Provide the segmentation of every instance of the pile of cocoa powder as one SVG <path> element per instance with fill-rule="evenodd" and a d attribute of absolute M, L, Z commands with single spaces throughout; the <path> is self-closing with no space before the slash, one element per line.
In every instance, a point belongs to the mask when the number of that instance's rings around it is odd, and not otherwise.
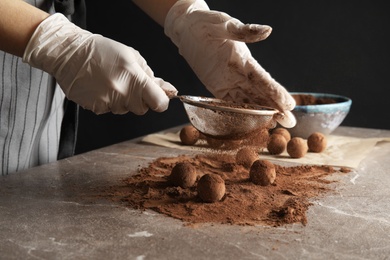
<path fill-rule="evenodd" d="M 310 166 L 306 165 L 287 167 L 275 164 L 277 175 L 275 184 L 267 186 L 258 186 L 249 181 L 249 169 L 237 164 L 234 156 L 227 154 L 214 154 L 199 154 L 194 156 L 184 155 L 170 158 L 166 157 L 161 157 L 150 163 L 148 167 L 141 168 L 137 174 L 124 179 L 121 185 L 112 186 L 104 191 L 106 197 L 132 208 L 143 210 L 149 209 L 180 220 L 189 225 L 201 223 L 213 223 L 243 225 L 261 225 L 278 226 L 293 223 L 300 223 L 304 225 L 308 222 L 306 214 L 312 200 L 332 191 L 329 181 L 326 177 L 336 172 L 343 172 L 343 170 L 328 166 Z M 188 162 L 195 166 L 197 170 L 198 180 L 203 174 L 210 173 L 218 174 L 224 179 L 226 186 L 226 193 L 221 201 L 213 203 L 203 203 L 197 195 L 196 187 L 184 188 L 171 186 L 167 180 L 173 167 L 179 162 Z"/>

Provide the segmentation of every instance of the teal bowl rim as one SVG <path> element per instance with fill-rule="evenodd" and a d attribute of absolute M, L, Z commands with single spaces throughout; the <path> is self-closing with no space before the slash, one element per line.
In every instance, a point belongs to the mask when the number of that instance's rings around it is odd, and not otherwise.
<path fill-rule="evenodd" d="M 345 96 L 334 94 L 327 93 L 311 92 L 288 92 L 292 95 L 311 95 L 317 98 L 320 97 L 328 98 L 332 98 L 336 100 L 338 102 L 336 103 L 328 104 L 306 105 L 297 105 L 293 110 L 293 112 L 317 113 L 333 113 L 339 111 L 345 112 L 348 113 L 350 109 L 352 103 L 351 99 Z"/>

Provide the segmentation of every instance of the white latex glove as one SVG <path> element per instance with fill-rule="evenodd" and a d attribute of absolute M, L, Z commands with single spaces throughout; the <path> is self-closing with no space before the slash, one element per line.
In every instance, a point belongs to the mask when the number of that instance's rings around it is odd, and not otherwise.
<path fill-rule="evenodd" d="M 98 114 L 110 112 L 117 114 L 123 114 L 130 111 L 139 115 L 146 113 L 150 108 L 160 113 L 168 108 L 169 100 L 164 91 L 178 92 L 171 84 L 153 76 L 153 72 L 138 51 L 120 43 L 82 29 L 70 22 L 61 14 L 57 13 L 44 20 L 36 29 L 27 46 L 23 57 L 23 61 L 54 76 L 63 90 L 67 98 L 77 103 L 81 106 Z"/>
<path fill-rule="evenodd" d="M 252 56 L 246 44 L 263 40 L 272 32 L 271 27 L 265 25 L 245 24 L 223 12 L 211 11 L 203 0 L 178 0 L 169 11 L 164 24 L 165 33 L 179 49 L 180 54 L 184 57 L 198 77 L 206 87 L 215 97 L 226 100 L 231 100 L 239 102 L 254 103 L 275 108 L 285 115 L 275 119 L 284 127 L 293 127 L 297 123 L 291 111 L 295 106 L 295 101 L 285 88 L 273 79 L 258 63 Z"/>

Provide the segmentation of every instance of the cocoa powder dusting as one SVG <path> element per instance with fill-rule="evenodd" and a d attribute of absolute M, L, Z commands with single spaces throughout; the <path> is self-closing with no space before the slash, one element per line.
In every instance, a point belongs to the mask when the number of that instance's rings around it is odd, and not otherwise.
<path fill-rule="evenodd" d="M 306 165 L 290 167 L 286 167 L 275 164 L 276 174 L 276 180 L 272 185 L 264 186 L 255 185 L 249 179 L 249 169 L 235 162 L 235 156 L 226 154 L 201 154 L 193 156 L 183 155 L 171 158 L 161 157 L 150 163 L 148 167 L 140 169 L 138 173 L 123 180 L 122 185 L 112 186 L 104 191 L 106 197 L 132 208 L 144 210 L 149 209 L 183 221 L 188 225 L 203 223 L 213 223 L 243 225 L 261 225 L 278 226 L 293 223 L 302 223 L 304 226 L 307 222 L 306 212 L 311 204 L 310 200 L 332 191 L 328 184 L 333 182 L 326 179 L 331 173 L 342 172 L 330 166 L 310 166 Z M 225 181 L 226 189 L 225 195 L 220 201 L 212 203 L 205 203 L 198 197 L 195 186 L 186 189 L 172 186 L 167 181 L 172 169 L 179 162 L 189 162 L 197 169 L 197 180 L 206 173 L 218 174 Z"/>

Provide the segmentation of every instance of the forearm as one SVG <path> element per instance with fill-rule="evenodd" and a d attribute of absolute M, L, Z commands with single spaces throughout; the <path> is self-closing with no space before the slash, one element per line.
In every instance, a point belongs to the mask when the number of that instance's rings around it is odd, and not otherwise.
<path fill-rule="evenodd" d="M 162 26 L 164 26 L 164 22 L 167 14 L 170 9 L 178 0 L 133 0 L 133 2 L 147 14 L 155 21 Z"/>
<path fill-rule="evenodd" d="M 45 19 L 49 16 L 49 14 L 21 0 L 0 0 L 0 50 L 19 56 L 19 57 L 23 56 L 24 51 L 27 44 L 37 26 Z"/>

